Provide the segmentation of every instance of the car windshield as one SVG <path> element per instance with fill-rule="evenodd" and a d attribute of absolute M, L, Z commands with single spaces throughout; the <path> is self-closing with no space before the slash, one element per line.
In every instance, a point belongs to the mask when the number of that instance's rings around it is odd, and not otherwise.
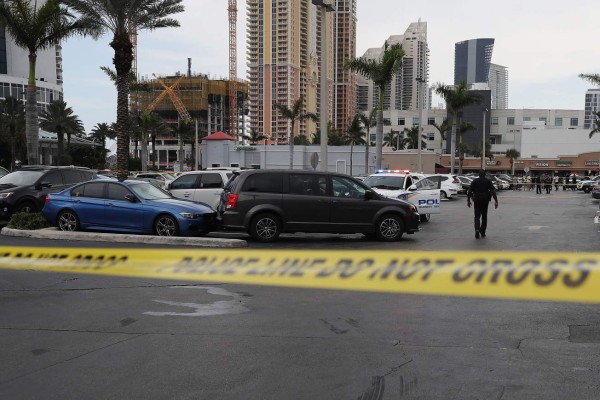
<path fill-rule="evenodd" d="M 0 185 L 22 186 L 31 185 L 35 183 L 45 172 L 41 170 L 29 171 L 22 170 L 10 173 L 0 178 Z"/>
<path fill-rule="evenodd" d="M 132 184 L 129 187 L 137 196 L 143 199 L 147 200 L 168 199 L 173 198 L 170 194 L 155 186 L 149 183 L 141 182 L 140 183 Z"/>
<path fill-rule="evenodd" d="M 362 182 L 372 188 L 392 190 L 398 190 L 404 188 L 404 176 L 390 176 L 376 175 L 372 175 Z"/>

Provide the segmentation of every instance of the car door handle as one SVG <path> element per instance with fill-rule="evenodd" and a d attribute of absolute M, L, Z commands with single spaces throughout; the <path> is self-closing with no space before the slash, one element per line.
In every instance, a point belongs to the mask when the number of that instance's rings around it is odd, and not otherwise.
<path fill-rule="evenodd" d="M 190 193 L 189 192 L 185 192 L 184 194 L 183 192 L 184 197 L 189 197 L 190 195 Z"/>
<path fill-rule="evenodd" d="M 113 205 L 114 204 L 109 202 L 105 204 L 108 206 L 111 206 L 112 208 Z"/>

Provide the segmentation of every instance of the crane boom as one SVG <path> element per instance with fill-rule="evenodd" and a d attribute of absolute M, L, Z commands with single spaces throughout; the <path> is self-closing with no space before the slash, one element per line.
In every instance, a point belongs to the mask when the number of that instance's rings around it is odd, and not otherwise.
<path fill-rule="evenodd" d="M 192 122 L 192 119 L 184 104 L 174 90 L 180 83 L 184 79 L 185 75 L 180 76 L 171 86 L 167 86 L 164 82 L 154 74 L 153 75 L 156 79 L 163 87 L 164 91 L 159 94 L 146 109 L 147 113 L 148 112 L 152 111 L 165 96 L 168 95 L 173 103 L 181 118 L 188 122 Z"/>

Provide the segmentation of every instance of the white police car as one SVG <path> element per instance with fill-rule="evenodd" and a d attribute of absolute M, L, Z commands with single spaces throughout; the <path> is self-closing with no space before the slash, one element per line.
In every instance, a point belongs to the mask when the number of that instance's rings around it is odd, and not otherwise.
<path fill-rule="evenodd" d="M 439 176 L 435 177 L 428 177 L 422 174 L 412 173 L 409 171 L 395 170 L 397 171 L 380 171 L 367 177 L 363 182 L 370 187 L 376 192 L 384 197 L 409 201 L 415 205 L 421 217 L 421 222 L 428 222 L 431 214 L 440 214 L 441 180 Z"/>

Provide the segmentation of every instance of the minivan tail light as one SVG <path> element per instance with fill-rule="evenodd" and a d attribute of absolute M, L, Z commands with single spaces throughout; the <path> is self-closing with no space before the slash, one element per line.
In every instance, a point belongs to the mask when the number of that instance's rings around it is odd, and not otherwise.
<path fill-rule="evenodd" d="M 237 206 L 238 196 L 237 194 L 229 194 L 227 199 L 226 206 L 227 209 L 235 208 Z"/>

